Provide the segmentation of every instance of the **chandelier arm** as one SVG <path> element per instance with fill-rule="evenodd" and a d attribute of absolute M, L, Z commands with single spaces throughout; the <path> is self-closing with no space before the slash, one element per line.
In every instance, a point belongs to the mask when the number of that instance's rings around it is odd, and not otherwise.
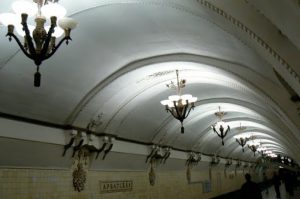
<path fill-rule="evenodd" d="M 42 59 L 43 61 L 45 56 L 46 58 L 46 54 L 48 50 L 51 37 L 54 31 L 55 25 L 51 25 L 47 34 L 47 38 L 45 40 L 42 51 L 41 50 Z"/>
<path fill-rule="evenodd" d="M 190 111 L 191 110 L 189 110 L 187 115 L 186 115 L 188 107 L 188 102 L 184 107 L 182 117 L 184 119 L 186 119 Z"/>
<path fill-rule="evenodd" d="M 213 126 L 213 131 L 219 136 L 217 137 L 221 137 L 221 136 L 217 131 L 215 128 L 215 126 Z"/>
<path fill-rule="evenodd" d="M 36 55 L 36 53 L 35 48 L 33 43 L 32 38 L 30 35 L 30 31 L 29 31 L 27 23 L 25 22 L 26 23 L 22 23 L 24 32 L 25 32 L 25 38 L 28 44 L 30 54 L 31 54 L 33 60 Z"/>
<path fill-rule="evenodd" d="M 23 46 L 20 41 L 14 33 L 7 33 L 7 35 L 5 36 L 13 37 L 19 46 L 22 51 L 28 58 L 33 59 L 34 59 L 32 55 L 27 52 Z"/>
<path fill-rule="evenodd" d="M 225 138 L 227 134 L 230 130 L 230 128 L 231 127 L 227 126 L 228 127 L 226 131 L 225 130 L 224 138 Z"/>
<path fill-rule="evenodd" d="M 175 119 L 180 120 L 180 118 L 175 114 L 173 109 L 171 110 L 169 109 L 170 112 Z"/>
<path fill-rule="evenodd" d="M 240 145 L 242 146 L 241 141 L 240 143 L 239 139 L 236 139 L 236 142 Z"/>
<path fill-rule="evenodd" d="M 190 113 L 193 108 L 193 107 L 192 105 L 189 109 L 189 110 L 185 117 L 186 119 L 188 117 Z"/>
<path fill-rule="evenodd" d="M 51 52 L 50 54 L 49 52 L 49 54 L 45 56 L 43 60 L 45 60 L 49 58 L 54 54 L 55 54 L 55 53 L 57 50 L 65 40 L 69 41 L 67 40 L 72 40 L 71 37 L 67 36 L 63 38 L 54 48 Z"/>
<path fill-rule="evenodd" d="M 173 101 L 174 107 L 176 111 L 177 115 L 177 116 L 178 117 L 174 116 L 174 113 L 173 115 L 174 117 L 181 121 L 182 119 L 181 115 L 179 113 L 179 107 L 177 106 L 175 101 Z M 178 104 L 179 104 L 179 103 L 178 102 Z"/>

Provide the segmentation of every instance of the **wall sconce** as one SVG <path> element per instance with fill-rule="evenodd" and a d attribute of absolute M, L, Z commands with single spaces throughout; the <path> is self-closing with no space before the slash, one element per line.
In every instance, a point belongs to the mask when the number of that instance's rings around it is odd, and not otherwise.
<path fill-rule="evenodd" d="M 217 157 L 216 153 L 215 155 L 211 157 L 211 161 L 210 163 L 211 167 L 212 165 L 216 165 L 220 163 L 220 159 L 218 155 Z"/>
<path fill-rule="evenodd" d="M 166 160 L 170 157 L 171 151 L 172 148 L 168 146 L 161 146 L 163 147 L 156 145 L 152 145 L 150 154 L 148 155 L 146 159 L 146 164 L 149 160 L 150 163 L 160 163 L 165 164 Z"/>
<path fill-rule="evenodd" d="M 188 157 L 186 161 L 186 165 L 189 166 L 195 166 L 199 163 L 201 159 L 201 155 L 200 153 L 190 152 L 189 154 L 188 152 Z"/>

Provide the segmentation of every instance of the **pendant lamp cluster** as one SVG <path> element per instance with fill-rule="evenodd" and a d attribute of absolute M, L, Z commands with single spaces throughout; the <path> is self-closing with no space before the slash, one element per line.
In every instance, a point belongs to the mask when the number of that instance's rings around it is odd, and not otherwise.
<path fill-rule="evenodd" d="M 186 85 L 186 80 L 182 79 L 180 81 L 179 77 L 179 73 L 177 69 L 176 72 L 177 79 L 176 85 L 172 80 L 170 84 L 167 84 L 167 87 L 171 88 L 176 90 L 177 95 L 173 95 L 169 96 L 167 100 L 163 100 L 162 99 L 161 104 L 165 106 L 165 110 L 170 113 L 176 119 L 180 121 L 181 125 L 181 133 L 184 133 L 183 121 L 187 118 L 192 109 L 194 109 L 195 105 L 196 100 L 197 102 L 197 97 L 193 97 L 192 95 L 188 94 L 186 94 L 182 95 L 182 90 Z"/>
<path fill-rule="evenodd" d="M 226 124 L 223 120 L 223 118 L 226 114 L 226 113 L 220 110 L 220 106 L 219 109 L 219 111 L 215 113 L 215 117 L 216 115 L 219 119 L 219 120 L 216 124 L 211 126 L 211 127 L 216 134 L 222 139 L 222 145 L 224 145 L 224 139 L 229 131 L 230 131 L 230 126 Z"/>
<path fill-rule="evenodd" d="M 27 57 L 33 60 L 37 68 L 36 72 L 34 75 L 34 87 L 40 87 L 41 81 L 41 75 L 39 72 L 39 68 L 43 61 L 50 58 L 57 50 L 64 41 L 68 44 L 69 40 L 71 40 L 70 34 L 72 29 L 73 29 L 77 26 L 77 22 L 70 18 L 66 18 L 65 16 L 67 12 L 65 8 L 58 3 L 58 0 L 34 0 L 32 1 L 24 0 L 13 2 L 12 7 L 14 13 L 4 13 L 0 14 L 0 23 L 8 27 L 7 36 L 10 42 L 14 38 L 22 51 Z M 14 32 L 15 29 L 18 35 L 24 39 L 22 43 L 18 37 Z M 56 39 L 62 36 L 64 33 L 64 37 L 56 44 Z M 30 24 L 31 21 L 35 21 L 35 26 Z M 58 23 L 60 27 L 57 27 L 57 21 Z"/>
<path fill-rule="evenodd" d="M 260 142 L 256 140 L 250 140 L 248 143 L 248 147 L 254 154 L 255 157 L 258 147 L 259 149 L 260 143 Z"/>
<path fill-rule="evenodd" d="M 242 127 L 241 122 L 240 125 L 238 128 L 238 130 L 239 134 L 234 136 L 235 139 L 238 144 L 242 147 L 242 151 L 244 152 L 244 147 L 249 140 L 250 140 L 251 136 L 250 134 L 244 133 L 242 135 L 242 133 L 246 128 L 247 127 Z"/>

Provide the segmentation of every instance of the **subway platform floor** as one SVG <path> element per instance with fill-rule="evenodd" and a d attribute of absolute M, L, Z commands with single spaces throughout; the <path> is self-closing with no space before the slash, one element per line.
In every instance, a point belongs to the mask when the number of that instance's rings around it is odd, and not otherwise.
<path fill-rule="evenodd" d="M 280 199 L 300 199 L 300 190 L 299 188 L 294 190 L 294 196 L 289 196 L 289 195 L 286 191 L 284 185 L 281 185 L 280 189 L 281 197 Z M 274 186 L 272 186 L 268 188 L 269 192 L 269 194 L 266 194 L 266 190 L 265 189 L 262 193 L 263 197 L 263 199 L 276 199 L 276 196 Z"/>

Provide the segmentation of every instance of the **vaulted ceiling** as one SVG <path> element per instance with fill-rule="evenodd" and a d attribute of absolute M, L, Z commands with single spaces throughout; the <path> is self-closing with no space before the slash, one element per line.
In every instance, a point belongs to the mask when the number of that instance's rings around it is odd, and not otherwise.
<path fill-rule="evenodd" d="M 299 161 L 300 124 L 299 107 L 297 103 L 290 100 L 292 95 L 300 95 L 300 84 L 299 80 L 300 68 L 300 25 L 300 4 L 297 0 L 266 1 L 254 0 L 132 0 L 89 0 L 81 1 L 62 0 L 58 2 L 67 9 L 69 15 L 79 23 L 77 29 L 71 32 L 72 40 L 68 46 L 62 45 L 53 57 L 43 63 L 41 67 L 42 83 L 40 88 L 33 87 L 34 63 L 23 55 L 15 41 L 9 42 L 5 35 L 7 31 L 5 26 L 0 26 L 0 113 L 61 125 L 68 125 L 79 128 L 86 128 L 90 121 L 100 116 L 101 122 L 94 131 L 98 134 L 105 133 L 115 135 L 120 138 L 142 142 L 166 145 L 186 150 L 192 150 L 210 154 L 216 153 L 222 156 L 244 159 L 253 158 L 248 149 L 244 154 L 233 136 L 241 132 L 237 128 L 241 125 L 247 127 L 245 131 L 253 134 L 266 146 L 278 153 L 287 155 Z M 176 92 L 166 87 L 168 83 L 176 81 L 175 70 L 179 70 L 179 77 L 188 81 L 182 93 L 189 93 L 198 98 L 195 108 L 184 122 L 185 134 L 180 134 L 180 123 L 167 112 L 159 102 Z M 225 146 L 221 146 L 221 141 L 210 127 L 219 120 L 214 114 L 219 108 L 227 113 L 223 119 L 231 126 L 231 131 L 225 139 Z M 11 0 L 1 0 L 0 13 L 11 11 Z"/>

